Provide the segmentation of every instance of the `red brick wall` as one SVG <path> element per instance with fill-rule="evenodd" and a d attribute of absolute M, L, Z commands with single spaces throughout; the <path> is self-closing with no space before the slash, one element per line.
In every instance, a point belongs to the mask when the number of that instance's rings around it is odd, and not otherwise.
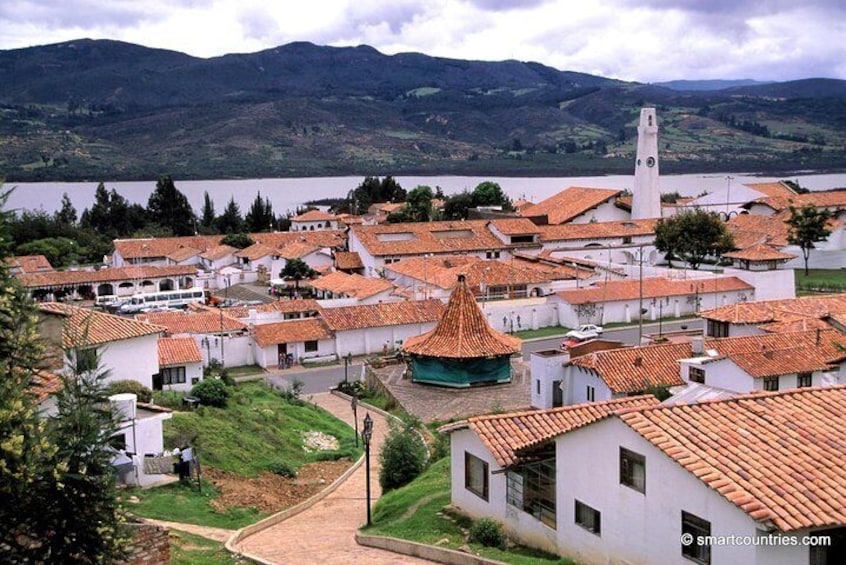
<path fill-rule="evenodd" d="M 167 528 L 150 524 L 128 524 L 127 526 L 134 535 L 128 547 L 129 557 L 119 565 L 168 565 L 170 561 L 169 531 Z"/>

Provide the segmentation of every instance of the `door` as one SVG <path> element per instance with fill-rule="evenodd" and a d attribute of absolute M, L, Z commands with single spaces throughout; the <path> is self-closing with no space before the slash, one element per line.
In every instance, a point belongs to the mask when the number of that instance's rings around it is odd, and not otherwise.
<path fill-rule="evenodd" d="M 277 345 L 277 356 L 278 368 L 285 368 L 286 364 L 287 354 L 287 343 L 282 343 Z"/>
<path fill-rule="evenodd" d="M 160 373 L 157 373 L 152 376 L 152 380 L 153 390 L 160 391 L 162 390 L 163 386 L 162 381 L 162 377 Z"/>

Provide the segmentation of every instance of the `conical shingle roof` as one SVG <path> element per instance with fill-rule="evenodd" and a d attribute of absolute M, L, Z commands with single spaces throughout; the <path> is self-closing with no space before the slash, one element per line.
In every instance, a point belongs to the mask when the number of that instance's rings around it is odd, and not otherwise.
<path fill-rule="evenodd" d="M 459 275 L 457 285 L 450 298 L 444 314 L 435 329 L 425 334 L 407 339 L 402 349 L 406 353 L 425 356 L 462 359 L 509 355 L 521 351 L 522 340 L 496 331 L 490 326 L 466 283 L 464 275 Z"/>

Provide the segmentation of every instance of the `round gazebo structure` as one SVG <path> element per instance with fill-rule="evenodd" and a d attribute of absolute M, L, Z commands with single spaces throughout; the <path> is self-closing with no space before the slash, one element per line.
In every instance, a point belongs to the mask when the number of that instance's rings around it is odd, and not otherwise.
<path fill-rule="evenodd" d="M 493 384 L 511 382 L 510 356 L 521 351 L 522 339 L 498 332 L 491 328 L 476 301 L 462 274 L 458 276 L 458 283 L 449 300 L 444 315 L 433 330 L 425 334 L 407 339 L 401 350 L 410 358 L 411 382 L 432 384 L 449 387 L 460 388 L 483 384 Z"/>

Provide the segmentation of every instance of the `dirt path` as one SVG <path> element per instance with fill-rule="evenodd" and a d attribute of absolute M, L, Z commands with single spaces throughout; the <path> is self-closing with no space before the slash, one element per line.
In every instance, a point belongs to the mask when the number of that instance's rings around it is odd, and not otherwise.
<path fill-rule="evenodd" d="M 230 538 L 236 531 L 232 530 L 197 525 L 166 521 L 151 519 L 146 519 L 143 521 L 154 524 L 167 527 L 170 529 L 182 531 L 216 541 L 224 542 Z"/>
<path fill-rule="evenodd" d="M 354 535 L 358 528 L 366 522 L 366 495 L 365 468 L 363 464 L 337 489 L 312 507 L 293 517 L 244 539 L 238 544 L 237 549 L 274 563 L 318 563 L 322 565 L 347 565 L 351 563 L 366 563 L 370 565 L 407 564 L 428 564 L 430 561 L 361 546 L 355 542 Z M 371 413 L 374 422 L 371 449 L 371 495 L 373 502 L 380 496 L 380 488 L 378 482 L 378 453 L 388 430 L 388 424 L 384 417 L 376 413 Z M 348 402 L 329 393 L 320 393 L 313 396 L 312 400 L 317 404 L 352 426 L 353 422 L 352 412 Z M 366 410 L 360 408 L 358 412 L 360 429 Z"/>

